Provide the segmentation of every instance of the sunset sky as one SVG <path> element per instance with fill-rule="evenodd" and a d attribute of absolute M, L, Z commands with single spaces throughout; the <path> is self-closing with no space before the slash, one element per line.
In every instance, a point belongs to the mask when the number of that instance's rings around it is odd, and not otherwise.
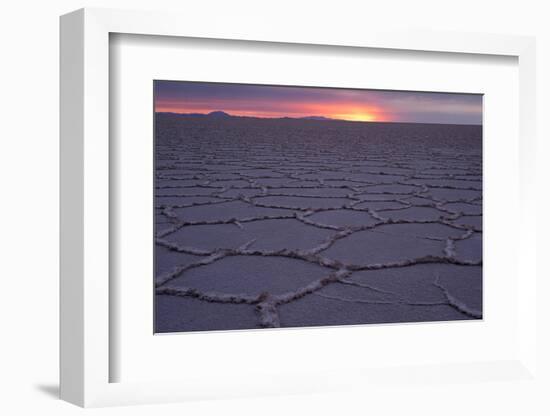
<path fill-rule="evenodd" d="M 273 118 L 317 116 L 354 121 L 375 121 L 462 124 L 482 124 L 482 96 L 477 94 L 461 94 L 371 90 L 324 88 L 273 86 L 242 84 L 214 83 L 173 81 L 155 81 L 155 112 L 191 113 L 208 113 L 212 111 L 223 111 L 232 115 Z"/>

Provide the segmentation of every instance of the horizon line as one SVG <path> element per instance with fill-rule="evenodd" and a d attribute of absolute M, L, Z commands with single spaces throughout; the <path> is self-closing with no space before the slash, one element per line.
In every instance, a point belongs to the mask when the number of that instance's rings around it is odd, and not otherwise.
<path fill-rule="evenodd" d="M 478 126 L 482 127 L 483 123 L 478 124 L 464 123 L 452 123 L 430 122 L 406 121 L 392 121 L 360 120 L 353 120 L 334 118 L 323 116 L 312 115 L 299 117 L 283 116 L 264 117 L 260 116 L 234 115 L 222 110 L 214 110 L 207 113 L 190 112 L 159 111 L 154 110 L 155 114 L 168 114 L 188 116 L 206 116 L 218 113 L 224 113 L 227 117 L 236 118 L 250 118 L 270 120 L 280 120 L 284 119 L 318 121 L 334 121 L 356 123 L 374 123 L 397 124 L 426 124 L 447 125 Z"/>

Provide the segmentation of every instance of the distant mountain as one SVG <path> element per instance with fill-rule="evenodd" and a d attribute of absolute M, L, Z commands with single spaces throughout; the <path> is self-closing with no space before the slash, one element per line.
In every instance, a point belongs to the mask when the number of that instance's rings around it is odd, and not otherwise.
<path fill-rule="evenodd" d="M 225 118 L 233 117 L 231 115 L 223 111 L 213 111 L 207 114 L 206 115 L 210 117 Z"/>
<path fill-rule="evenodd" d="M 299 119 L 305 120 L 309 120 L 326 121 L 330 121 L 334 120 L 334 119 L 322 116 L 308 116 L 304 117 L 300 117 Z"/>
<path fill-rule="evenodd" d="M 249 116 L 240 116 L 232 115 L 220 110 L 207 113 L 158 113 L 161 114 L 170 114 L 174 116 L 184 116 L 202 117 L 225 118 L 249 118 L 272 119 L 276 119 L 278 118 L 269 118 Z M 340 120 L 321 116 L 314 116 L 296 117 L 292 117 L 284 116 L 277 119 L 287 120 L 302 120 L 325 121 L 338 121 Z"/>

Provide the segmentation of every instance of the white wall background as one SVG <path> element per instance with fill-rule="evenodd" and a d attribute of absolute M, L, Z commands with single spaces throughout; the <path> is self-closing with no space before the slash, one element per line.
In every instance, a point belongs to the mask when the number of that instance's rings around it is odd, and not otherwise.
<path fill-rule="evenodd" d="M 544 237 L 550 232 L 549 223 L 543 216 L 550 201 L 548 189 L 550 146 L 550 124 L 545 121 L 550 113 L 550 25 L 546 1 L 467 0 L 457 1 L 430 0 L 290 1 L 279 0 L 270 2 L 237 0 L 226 1 L 138 0 L 85 1 L 53 0 L 13 0 L 4 2 L 0 10 L 1 51 L 0 76 L 1 144 L 0 159 L 2 199 L 0 206 L 0 282 L 0 311 L 2 334 L 0 344 L 0 413 L 7 415 L 40 414 L 70 415 L 80 413 L 81 409 L 57 400 L 58 336 L 58 108 L 58 16 L 81 7 L 102 7 L 177 10 L 208 22 L 212 13 L 230 16 L 244 13 L 255 19 L 274 19 L 281 22 L 281 31 L 287 25 L 325 24 L 329 33 L 345 25 L 367 25 L 371 22 L 386 22 L 390 25 L 448 30 L 537 35 L 538 47 L 539 218 L 540 275 L 550 276 L 549 267 L 542 263 L 550 246 Z M 471 414 L 526 415 L 548 414 L 550 406 L 541 391 L 501 383 L 496 385 L 419 387 L 397 396 L 388 390 L 387 395 L 372 397 L 365 391 L 364 397 L 351 397 L 345 393 L 317 396 L 282 397 L 92 410 L 95 414 L 112 415 L 163 413 L 199 415 L 260 414 L 264 415 L 313 413 L 322 414 L 400 414 L 406 409 L 408 414 Z M 539 287 L 541 301 L 548 297 L 550 285 L 544 282 Z M 542 333 L 544 350 L 550 351 L 548 329 Z M 550 317 L 549 307 L 541 302 L 540 313 Z M 548 359 L 541 353 L 542 365 L 548 365 Z"/>

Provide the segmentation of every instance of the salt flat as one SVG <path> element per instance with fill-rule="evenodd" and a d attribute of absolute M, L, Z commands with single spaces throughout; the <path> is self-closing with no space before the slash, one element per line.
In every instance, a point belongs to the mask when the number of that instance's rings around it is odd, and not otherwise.
<path fill-rule="evenodd" d="M 482 145 L 481 126 L 357 122 L 193 116 L 156 114 L 155 225 L 156 230 L 155 311 L 156 332 L 169 332 L 258 328 L 478 319 L 482 317 Z"/>

